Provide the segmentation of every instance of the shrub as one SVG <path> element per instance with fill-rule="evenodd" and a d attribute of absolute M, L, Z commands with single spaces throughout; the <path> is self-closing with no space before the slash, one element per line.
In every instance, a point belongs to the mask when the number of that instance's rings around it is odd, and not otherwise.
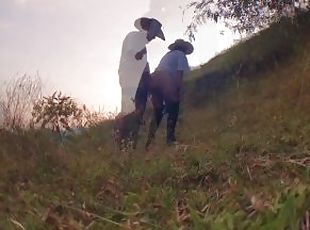
<path fill-rule="evenodd" d="M 60 92 L 55 91 L 52 96 L 44 97 L 35 103 L 32 114 L 32 126 L 34 127 L 49 128 L 59 133 L 62 131 L 71 131 L 75 128 L 89 127 L 95 125 L 105 118 L 99 113 L 88 110 L 85 105 L 82 106 L 77 103 L 72 97 L 64 95 Z"/>

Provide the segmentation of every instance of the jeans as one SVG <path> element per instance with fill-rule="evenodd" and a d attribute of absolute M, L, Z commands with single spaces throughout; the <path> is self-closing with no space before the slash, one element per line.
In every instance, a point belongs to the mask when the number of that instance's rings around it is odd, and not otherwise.
<path fill-rule="evenodd" d="M 151 80 L 152 85 L 150 89 L 152 98 L 153 111 L 153 115 L 152 120 L 149 127 L 149 132 L 147 142 L 145 147 L 148 148 L 152 141 L 155 137 L 155 134 L 160 124 L 165 113 L 168 113 L 167 124 L 166 139 L 168 145 L 176 141 L 175 132 L 176 125 L 178 120 L 180 105 L 180 90 L 177 86 L 172 78 L 169 74 L 162 72 L 156 72 L 152 74 L 152 82 Z"/>

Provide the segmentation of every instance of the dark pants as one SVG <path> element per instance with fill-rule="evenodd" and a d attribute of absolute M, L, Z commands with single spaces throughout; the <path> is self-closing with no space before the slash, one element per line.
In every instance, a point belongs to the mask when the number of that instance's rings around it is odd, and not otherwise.
<path fill-rule="evenodd" d="M 143 116 L 145 111 L 148 97 L 148 89 L 151 78 L 150 73 L 148 72 L 144 72 L 141 77 L 138 87 L 136 91 L 134 102 L 135 102 L 135 111 L 137 115 L 141 121 L 143 120 Z"/>
<path fill-rule="evenodd" d="M 152 85 L 151 90 L 153 110 L 153 116 L 152 120 L 150 124 L 148 137 L 146 145 L 147 149 L 152 141 L 165 113 L 169 114 L 168 115 L 167 122 L 167 130 L 166 139 L 168 145 L 176 141 L 175 132 L 176 125 L 178 120 L 180 101 L 179 90 L 176 86 L 173 81 L 167 80 L 173 76 L 162 73 L 154 73 L 152 77 Z"/>

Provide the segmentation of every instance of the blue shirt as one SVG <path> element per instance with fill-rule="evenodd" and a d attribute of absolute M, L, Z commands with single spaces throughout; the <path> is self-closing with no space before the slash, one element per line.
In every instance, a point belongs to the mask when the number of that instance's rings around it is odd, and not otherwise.
<path fill-rule="evenodd" d="M 156 71 L 163 71 L 167 72 L 173 76 L 175 76 L 178 71 L 183 71 L 183 73 L 186 73 L 190 71 L 190 69 L 186 55 L 184 52 L 177 50 L 172 50 L 174 51 L 169 51 L 161 60 L 157 68 L 156 67 Z"/>

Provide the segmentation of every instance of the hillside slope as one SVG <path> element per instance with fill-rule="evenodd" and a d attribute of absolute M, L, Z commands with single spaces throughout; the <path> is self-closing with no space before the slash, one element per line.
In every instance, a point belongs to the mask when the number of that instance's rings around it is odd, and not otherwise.
<path fill-rule="evenodd" d="M 197 70 L 192 73 L 192 77 L 188 79 L 188 85 L 192 94 L 187 97 L 191 99 L 191 105 L 203 104 L 206 99 L 219 93 L 228 86 L 229 87 L 234 84 L 242 78 L 251 79 L 264 76 L 264 74 L 259 74 L 271 71 L 276 67 L 282 66 L 293 60 L 294 62 L 295 57 L 301 53 L 307 51 L 303 48 L 308 44 L 310 35 L 309 14 L 303 15 L 296 19 L 296 24 L 292 24 L 291 19 L 284 19 L 279 23 L 274 24 L 271 27 L 240 43 L 214 58 Z"/>
<path fill-rule="evenodd" d="M 285 22 L 274 26 L 255 37 L 230 49 L 212 60 L 199 70 L 195 71 L 187 84 L 184 106 L 177 134 L 182 144 L 174 148 L 164 147 L 164 131 L 159 132 L 155 144 L 149 153 L 142 150 L 145 133 L 144 129 L 138 150 L 120 153 L 115 150 L 112 137 L 112 122 L 106 122 L 79 136 L 72 137 L 63 143 L 58 143 L 48 131 L 39 130 L 12 134 L 0 132 L 0 229 L 188 229 L 305 229 L 309 222 L 310 180 L 310 41 L 309 36 L 310 20 L 308 15 L 301 18 L 297 27 Z"/>

